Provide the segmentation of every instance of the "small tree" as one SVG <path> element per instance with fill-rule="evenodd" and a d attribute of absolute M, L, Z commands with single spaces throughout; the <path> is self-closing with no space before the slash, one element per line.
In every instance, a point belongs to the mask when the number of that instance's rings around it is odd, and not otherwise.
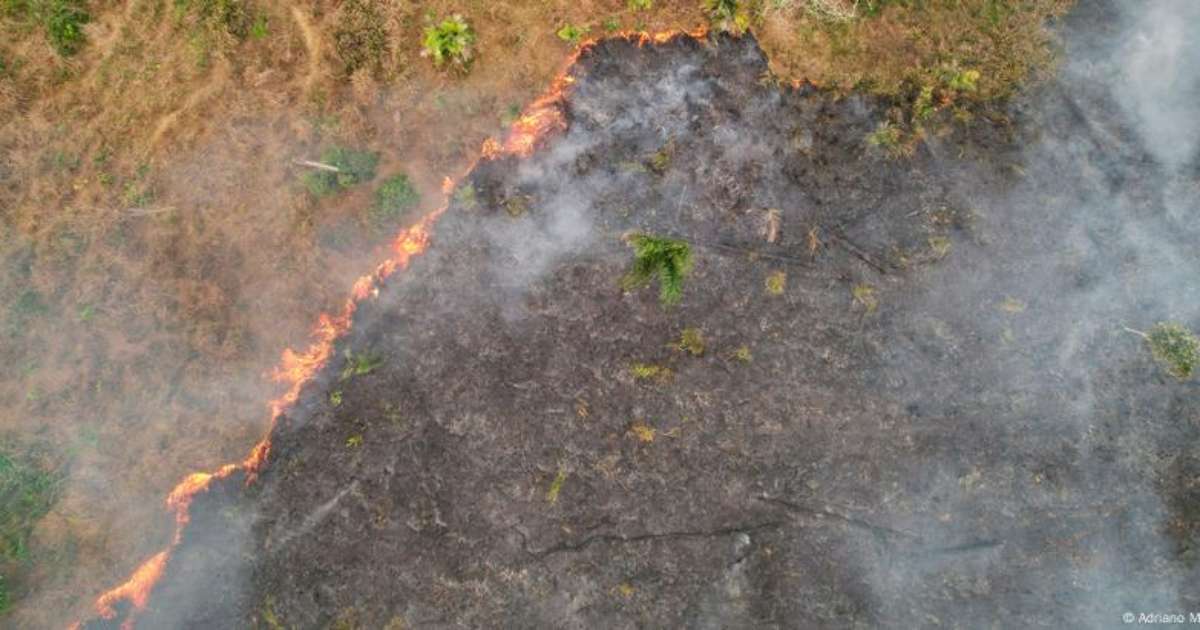
<path fill-rule="evenodd" d="M 1149 345 L 1153 356 L 1171 375 L 1181 380 L 1188 380 L 1200 364 L 1200 340 L 1183 325 L 1172 322 L 1162 322 L 1154 326 L 1148 333 L 1127 328 L 1125 329 L 1144 338 Z"/>
<path fill-rule="evenodd" d="M 634 249 L 634 266 L 626 275 L 623 281 L 624 286 L 629 289 L 645 286 L 657 276 L 660 286 L 660 301 L 667 306 L 678 303 L 681 298 L 684 279 L 691 270 L 693 264 L 691 246 L 685 241 L 640 234 L 635 234 L 627 240 Z"/>

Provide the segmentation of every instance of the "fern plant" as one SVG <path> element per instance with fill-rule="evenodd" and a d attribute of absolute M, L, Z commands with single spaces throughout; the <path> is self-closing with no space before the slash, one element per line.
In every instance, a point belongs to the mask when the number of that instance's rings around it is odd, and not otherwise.
<path fill-rule="evenodd" d="M 666 306 L 677 304 L 681 299 L 684 280 L 691 270 L 693 265 L 691 246 L 685 241 L 659 237 L 643 234 L 636 234 L 627 239 L 634 250 L 634 264 L 623 280 L 624 285 L 628 290 L 648 285 L 654 278 L 658 278 L 660 289 L 660 301 Z"/>

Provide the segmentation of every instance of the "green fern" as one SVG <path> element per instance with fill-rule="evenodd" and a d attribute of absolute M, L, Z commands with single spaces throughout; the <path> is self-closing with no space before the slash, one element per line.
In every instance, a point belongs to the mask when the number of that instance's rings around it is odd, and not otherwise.
<path fill-rule="evenodd" d="M 691 271 L 693 264 L 691 246 L 685 241 L 658 237 L 642 234 L 637 234 L 630 237 L 629 242 L 634 249 L 634 264 L 623 280 L 624 287 L 631 289 L 646 286 L 657 276 L 660 287 L 660 301 L 667 306 L 677 304 L 681 299 L 684 280 Z"/>

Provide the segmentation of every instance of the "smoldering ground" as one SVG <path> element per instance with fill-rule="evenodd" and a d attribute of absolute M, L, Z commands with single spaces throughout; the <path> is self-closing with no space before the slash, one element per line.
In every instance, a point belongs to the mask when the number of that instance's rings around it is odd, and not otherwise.
<path fill-rule="evenodd" d="M 1008 109 L 934 135 L 913 157 L 895 160 L 864 142 L 888 104 L 762 85 L 765 63 L 751 38 L 677 39 L 655 47 L 608 41 L 582 55 L 564 111 L 569 128 L 529 159 L 484 160 L 460 185 L 474 190 L 471 204 L 459 197 L 438 223 L 430 250 L 362 307 L 339 353 L 273 435 L 272 455 L 260 479 L 239 497 L 256 514 L 246 551 L 225 556 L 232 569 L 206 564 L 221 528 L 210 523 L 173 561 L 143 623 L 331 625 L 442 627 L 726 627 L 1117 626 L 1126 611 L 1196 609 L 1197 388 L 1166 375 L 1139 338 L 1124 331 L 1171 319 L 1197 328 L 1195 235 L 1184 201 L 1196 185 L 1195 152 L 1155 149 L 1143 120 L 1190 109 L 1172 88 L 1149 88 L 1156 112 L 1124 102 L 1131 55 L 1122 43 L 1171 22 L 1089 2 L 1062 23 L 1066 57 L 1057 77 L 1017 98 Z M 678 308 L 662 308 L 652 290 L 626 292 L 619 285 L 631 257 L 620 236 L 630 230 L 682 236 L 693 243 L 697 263 Z M 367 374 L 346 376 L 347 353 L 383 361 Z M 679 349 L 683 328 L 700 329 L 706 342 L 699 355 Z M 767 243 L 760 229 L 768 210 L 778 210 L 782 236 Z M 661 368 L 651 379 L 629 369 L 633 363 Z M 781 272 L 782 291 L 766 290 Z"/>

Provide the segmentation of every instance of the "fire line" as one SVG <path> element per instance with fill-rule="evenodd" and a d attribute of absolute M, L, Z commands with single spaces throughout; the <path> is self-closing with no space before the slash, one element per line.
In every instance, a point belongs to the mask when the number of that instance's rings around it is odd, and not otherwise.
<path fill-rule="evenodd" d="M 124 583 L 104 593 L 95 601 L 94 608 L 100 618 L 114 623 L 120 614 L 117 606 L 125 602 L 127 606 L 120 628 L 132 630 L 140 613 L 146 608 L 153 590 L 164 573 L 174 550 L 181 543 L 189 519 L 192 500 L 211 489 L 213 483 L 243 472 L 247 484 L 252 483 L 270 453 L 270 437 L 278 419 L 297 402 L 303 388 L 332 356 L 335 344 L 349 329 L 359 303 L 377 297 L 384 281 L 395 272 L 406 269 L 412 260 L 428 249 L 436 220 L 449 208 L 449 197 L 457 183 L 448 176 L 442 185 L 447 202 L 396 235 L 391 244 L 391 257 L 380 263 L 372 273 L 360 277 L 353 285 L 350 296 L 338 314 L 320 314 L 309 345 L 302 353 L 287 349 L 271 375 L 272 380 L 289 385 L 282 395 L 269 403 L 271 418 L 265 437 L 255 445 L 245 461 L 225 465 L 213 473 L 199 472 L 189 475 L 169 493 L 165 506 L 175 515 L 175 531 L 169 546 L 141 564 Z M 566 92 L 576 82 L 570 71 L 582 54 L 592 49 L 600 40 L 593 39 L 583 43 L 567 60 L 547 91 L 529 105 L 512 125 L 505 142 L 490 138 L 484 142 L 479 155 L 465 170 L 464 176 L 472 171 L 480 159 L 497 159 L 509 156 L 527 158 L 550 135 L 568 128 L 563 105 Z M 702 39 L 709 32 L 703 27 L 693 31 L 669 31 L 660 33 L 630 32 L 616 34 L 604 39 L 623 39 L 635 41 L 639 45 L 661 45 L 679 37 Z M 83 626 L 77 622 L 70 627 L 77 630 Z"/>

